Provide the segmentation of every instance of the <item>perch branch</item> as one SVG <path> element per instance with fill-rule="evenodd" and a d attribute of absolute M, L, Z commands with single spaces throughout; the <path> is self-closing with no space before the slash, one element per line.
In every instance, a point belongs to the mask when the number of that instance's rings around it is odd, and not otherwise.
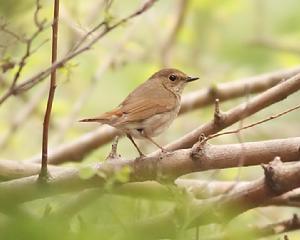
<path fill-rule="evenodd" d="M 163 176 L 170 179 L 174 179 L 185 174 L 193 172 L 203 171 L 211 169 L 220 169 L 238 166 L 242 150 L 243 152 L 245 166 L 256 165 L 269 162 L 277 156 L 279 156 L 283 162 L 298 161 L 300 155 L 299 150 L 300 142 L 300 138 L 292 138 L 288 139 L 282 139 L 267 141 L 243 143 L 243 150 L 240 144 L 218 145 L 213 145 L 205 144 L 197 153 L 197 148 L 178 150 L 162 156 L 147 157 L 142 160 L 113 160 L 101 163 L 100 165 L 92 166 L 98 174 L 87 180 L 80 179 L 79 170 L 71 168 L 60 172 L 55 171 L 51 173 L 52 177 L 47 184 L 47 188 L 42 191 L 38 184 L 36 184 L 36 176 L 33 176 L 0 183 L 0 202 L 4 202 L 8 201 L 10 204 L 20 202 L 29 201 L 34 199 L 56 194 L 75 191 L 93 187 L 99 187 L 103 186 L 108 178 L 114 176 L 114 174 L 124 167 L 129 167 L 131 171 L 129 182 L 137 182 L 151 180 L 156 180 L 158 171 Z"/>
<path fill-rule="evenodd" d="M 296 74 L 296 75 L 281 83 L 273 87 L 251 99 L 245 103 L 241 104 L 230 110 L 226 112 L 222 113 L 223 117 L 223 120 L 217 124 L 213 121 L 210 122 L 201 126 L 170 144 L 164 146 L 164 149 L 170 151 L 183 148 L 188 148 L 198 141 L 199 137 L 202 135 L 208 136 L 214 134 L 227 127 L 275 103 L 281 101 L 290 95 L 296 92 L 300 89 L 300 74 Z M 157 150 L 156 152 L 151 154 L 151 157 L 160 153 Z"/>

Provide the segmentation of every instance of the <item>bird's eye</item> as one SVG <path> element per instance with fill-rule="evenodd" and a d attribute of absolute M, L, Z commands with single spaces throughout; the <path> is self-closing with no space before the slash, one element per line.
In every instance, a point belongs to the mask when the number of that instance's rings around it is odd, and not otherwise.
<path fill-rule="evenodd" d="M 169 77 L 169 78 L 171 81 L 175 81 L 177 77 L 173 74 L 172 73 Z"/>

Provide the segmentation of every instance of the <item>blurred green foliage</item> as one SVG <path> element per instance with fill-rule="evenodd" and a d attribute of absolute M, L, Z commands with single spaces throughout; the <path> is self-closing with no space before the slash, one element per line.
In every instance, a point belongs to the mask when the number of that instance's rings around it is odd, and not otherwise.
<path fill-rule="evenodd" d="M 187 87 L 187 92 L 257 74 L 298 65 L 300 60 L 299 31 L 300 13 L 300 5 L 298 0 L 200 0 L 189 0 L 185 20 L 171 49 L 170 65 L 196 76 L 200 75 L 202 80 Z M 174 23 L 178 0 L 160 0 L 146 13 L 118 28 L 102 39 L 89 51 L 72 60 L 58 71 L 58 85 L 54 102 L 50 138 L 50 149 L 70 141 L 96 128 L 97 126 L 76 123 L 79 118 L 100 114 L 119 104 L 128 93 L 162 66 L 162 45 L 166 40 Z M 105 196 L 90 204 L 71 219 L 71 228 L 68 218 L 51 218 L 47 220 L 40 220 L 46 206 L 50 205 L 53 211 L 60 207 L 69 199 L 69 195 L 32 202 L 24 205 L 26 213 L 33 210 L 35 215 L 31 218 L 17 211 L 13 219 L 0 214 L 0 239 L 148 239 L 146 235 L 135 235 L 127 229 L 130 224 L 154 216 L 171 208 L 174 204 L 105 194 Z M 59 29 L 59 57 L 63 57 L 86 31 L 108 16 L 112 21 L 126 16 L 139 6 L 140 1 L 114 1 L 108 13 L 104 11 L 104 1 L 95 1 L 66 0 L 61 2 Z M 42 122 L 46 101 L 46 91 L 38 101 L 36 111 L 22 123 L 17 132 L 11 135 L 1 150 L 1 159 L 23 160 L 40 153 L 41 143 Z M 23 36 L 29 36 L 35 29 L 33 18 L 35 7 L 35 1 L 0 0 L 1 24 L 6 23 L 9 29 Z M 243 141 L 299 136 L 300 128 L 299 122 L 300 116 L 299 111 L 246 131 L 243 135 Z M 27 105 L 28 99 L 42 91 L 49 84 L 46 80 L 26 93 L 23 100 L 18 97 L 12 97 L 0 107 L 0 141 L 4 139 L 12 125 Z M 212 118 L 212 107 L 207 107 L 178 118 L 166 133 L 159 137 L 159 142 L 166 144 Z M 233 227 L 240 225 L 267 223 L 286 217 L 298 210 L 289 208 L 281 210 L 261 209 L 247 212 L 233 222 Z M 51 53 L 50 40 L 29 57 L 19 82 L 21 82 L 49 65 Z M 262 174 L 261 169 L 254 167 L 241 170 L 233 169 L 196 174 L 191 176 L 210 180 L 214 178 L 224 180 L 244 179 L 248 180 L 255 179 Z M 25 46 L 10 35 L 0 31 L 0 64 L 8 60 L 18 63 L 25 51 Z M 83 178 L 91 177 L 96 173 L 87 167 L 87 163 L 101 161 L 108 154 L 110 146 L 105 146 L 90 154 L 83 163 L 73 165 L 79 167 Z M 299 101 L 299 93 L 244 121 L 251 122 L 281 111 Z M 64 133 L 64 123 L 69 117 L 75 104 L 91 85 L 92 89 L 82 108 L 73 116 Z M 2 95 L 17 70 L 16 66 L 9 71 L 0 73 L 0 94 Z M 51 22 L 53 1 L 41 0 L 42 8 L 39 17 Z M 136 153 L 127 140 L 122 140 L 119 145 L 119 152 L 125 157 L 135 157 Z M 51 28 L 47 28 L 32 44 L 37 48 L 44 40 L 51 38 Z M 200 239 L 207 233 L 217 232 L 221 226 L 210 225 L 199 229 Z M 126 182 L 130 170 L 124 169 L 115 177 L 114 181 Z M 237 142 L 236 136 L 225 136 L 214 140 L 214 143 Z M 196 230 L 192 229 L 178 235 L 182 239 L 195 239 Z M 221 104 L 222 109 L 226 110 L 245 100 L 244 98 Z M 260 39 L 268 39 L 282 47 L 273 47 L 269 44 L 258 44 L 254 42 Z M 141 140 L 139 144 L 149 152 L 154 149 Z M 299 49 L 297 53 L 289 48 Z M 110 58 L 112 63 L 106 66 Z"/>

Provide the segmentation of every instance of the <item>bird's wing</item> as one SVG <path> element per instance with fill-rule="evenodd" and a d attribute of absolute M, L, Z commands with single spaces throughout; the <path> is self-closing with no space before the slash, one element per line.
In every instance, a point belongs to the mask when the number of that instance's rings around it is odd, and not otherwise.
<path fill-rule="evenodd" d="M 126 97 L 126 98 L 118 107 L 95 118 L 85 119 L 81 121 L 90 122 L 94 121 L 103 123 L 107 123 L 115 126 L 138 121 L 142 121 L 156 114 L 170 111 L 176 107 L 178 103 L 178 99 L 174 94 L 163 87 L 158 79 L 152 79 L 151 81 L 147 81 L 142 84 Z M 157 83 L 153 82 L 157 80 Z"/>
<path fill-rule="evenodd" d="M 121 112 L 121 116 L 117 119 L 115 123 L 116 125 L 129 123 L 133 122 L 142 121 L 156 114 L 167 112 L 172 110 L 176 107 L 177 103 L 175 98 L 161 99 L 148 99 L 142 98 L 144 99 L 135 99 L 135 101 L 128 101 L 123 105 L 121 104 L 119 108 L 115 111 L 113 112 L 120 114 Z"/>

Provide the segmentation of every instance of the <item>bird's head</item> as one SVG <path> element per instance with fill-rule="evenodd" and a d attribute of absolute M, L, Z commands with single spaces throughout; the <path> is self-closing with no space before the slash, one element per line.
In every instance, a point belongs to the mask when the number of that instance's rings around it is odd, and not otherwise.
<path fill-rule="evenodd" d="M 164 68 L 166 69 L 161 69 L 161 70 L 152 75 L 150 79 L 154 79 L 158 80 L 162 82 L 163 86 L 170 90 L 176 94 L 181 94 L 186 84 L 186 83 L 194 81 L 200 78 L 196 77 L 191 77 L 179 70 L 171 68 Z"/>

